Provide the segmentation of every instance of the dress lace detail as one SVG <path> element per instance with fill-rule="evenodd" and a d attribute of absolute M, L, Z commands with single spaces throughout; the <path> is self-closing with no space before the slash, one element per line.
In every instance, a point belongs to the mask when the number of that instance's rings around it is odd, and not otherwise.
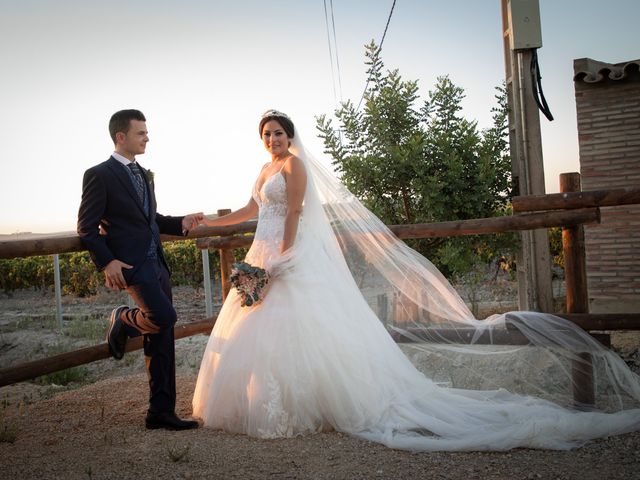
<path fill-rule="evenodd" d="M 258 224 L 252 246 L 246 257 L 247 262 L 264 268 L 267 260 L 279 254 L 279 249 L 284 233 L 284 222 L 287 209 L 286 181 L 279 171 L 265 180 L 259 191 L 254 185 L 253 197 L 259 208 Z"/>
<path fill-rule="evenodd" d="M 269 372 L 266 379 L 266 389 L 267 395 L 265 400 L 264 409 L 266 413 L 267 428 L 259 428 L 258 432 L 261 438 L 271 438 L 288 437 L 293 436 L 293 429 L 289 422 L 289 414 L 285 411 L 283 402 L 282 391 L 279 384 L 271 372 Z"/>

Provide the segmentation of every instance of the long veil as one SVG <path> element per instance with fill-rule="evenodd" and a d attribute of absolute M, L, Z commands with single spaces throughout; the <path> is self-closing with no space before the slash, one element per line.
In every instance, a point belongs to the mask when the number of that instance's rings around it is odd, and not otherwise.
<path fill-rule="evenodd" d="M 595 410 L 608 413 L 627 411 L 625 431 L 640 427 L 640 377 L 631 371 L 620 357 L 573 323 L 550 314 L 531 312 L 513 312 L 495 315 L 483 320 L 476 319 L 457 292 L 430 261 L 400 240 L 306 149 L 296 132 L 290 150 L 305 163 L 308 178 L 303 214 L 295 246 L 285 263 L 299 261 L 309 262 L 321 255 L 332 263 L 337 286 L 355 283 L 371 309 L 395 339 L 403 344 L 403 351 L 431 379 L 444 386 L 481 391 L 508 391 L 512 394 L 536 397 L 570 409 Z M 574 393 L 586 387 L 593 391 L 593 398 L 585 404 Z"/>

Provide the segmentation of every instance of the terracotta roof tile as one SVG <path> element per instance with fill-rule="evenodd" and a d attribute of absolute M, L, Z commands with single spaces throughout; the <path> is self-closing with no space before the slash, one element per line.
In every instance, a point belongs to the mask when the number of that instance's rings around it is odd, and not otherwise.
<path fill-rule="evenodd" d="M 628 78 L 632 73 L 640 71 L 640 59 L 613 64 L 599 61 L 588 58 L 574 59 L 574 76 L 573 78 L 575 82 L 596 83 L 611 80 L 622 80 Z"/>

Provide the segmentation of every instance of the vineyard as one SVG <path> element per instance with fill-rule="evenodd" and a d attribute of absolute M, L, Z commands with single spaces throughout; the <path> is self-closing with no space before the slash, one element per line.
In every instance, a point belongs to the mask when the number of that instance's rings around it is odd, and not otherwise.
<path fill-rule="evenodd" d="M 27 289 L 46 290 L 54 287 L 54 268 L 52 258 L 48 256 L 35 256 L 23 258 L 0 259 L 0 290 L 9 296 L 16 290 Z M 84 251 L 60 255 L 60 270 L 62 290 L 65 295 L 73 295 L 81 297 L 95 295 L 104 283 L 103 274 L 97 270 L 91 261 L 88 252 Z M 201 286 L 203 282 L 203 269 L 201 253 L 195 245 L 195 241 L 184 241 L 168 242 L 163 245 L 166 260 L 172 273 L 172 284 L 178 286 L 190 286 L 195 288 Z M 209 258 L 209 269 L 214 279 L 219 277 L 220 268 L 218 251 L 211 251 Z M 235 252 L 236 258 L 242 258 L 246 251 L 238 248 Z"/>

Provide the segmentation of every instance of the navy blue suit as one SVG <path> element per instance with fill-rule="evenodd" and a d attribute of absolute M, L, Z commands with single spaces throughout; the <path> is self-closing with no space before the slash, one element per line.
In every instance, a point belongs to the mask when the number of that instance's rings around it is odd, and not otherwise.
<path fill-rule="evenodd" d="M 126 166 L 113 157 L 87 170 L 84 175 L 82 198 L 79 210 L 77 230 L 81 240 L 90 253 L 92 259 L 98 269 L 103 270 L 114 258 L 134 267 L 121 270 L 128 286 L 127 290 L 139 308 L 123 310 L 120 318 L 129 336 L 144 335 L 144 349 L 149 376 L 151 412 L 173 412 L 175 407 L 175 361 L 173 327 L 176 321 L 176 314 L 173 307 L 169 273 L 160 242 L 160 233 L 182 235 L 182 217 L 163 216 L 156 212 L 156 203 L 153 186 L 145 176 L 146 193 L 145 202 L 141 201 Z M 105 234 L 100 234 L 99 225 L 104 229 Z M 157 248 L 150 248 L 153 239 Z"/>

